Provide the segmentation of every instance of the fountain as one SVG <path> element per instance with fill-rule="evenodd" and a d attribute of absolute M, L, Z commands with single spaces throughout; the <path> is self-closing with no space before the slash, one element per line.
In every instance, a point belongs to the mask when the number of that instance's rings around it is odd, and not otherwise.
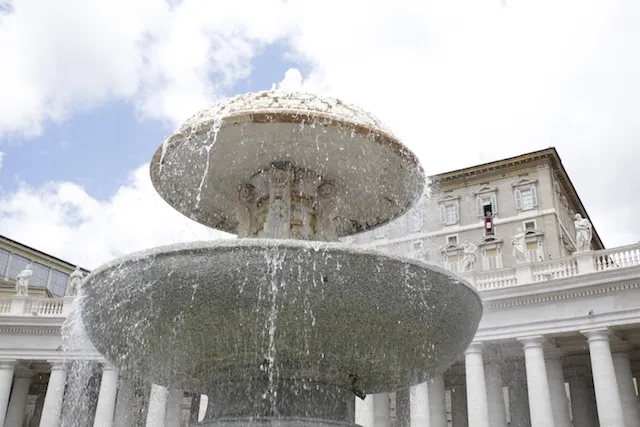
<path fill-rule="evenodd" d="M 160 385 L 209 395 L 210 409 L 200 426 L 354 426 L 354 397 L 418 384 L 446 369 L 469 346 L 482 314 L 480 298 L 466 281 L 437 267 L 420 262 L 338 242 L 338 238 L 374 229 L 405 213 L 421 195 L 425 179 L 417 158 L 372 116 L 351 104 L 310 94 L 269 91 L 236 96 L 194 115 L 156 151 L 151 164 L 151 177 L 156 190 L 176 210 L 204 225 L 238 235 L 239 239 L 188 243 L 156 248 L 120 258 L 93 271 L 85 282 L 82 315 L 87 332 L 96 348 L 125 375 L 135 375 Z"/>

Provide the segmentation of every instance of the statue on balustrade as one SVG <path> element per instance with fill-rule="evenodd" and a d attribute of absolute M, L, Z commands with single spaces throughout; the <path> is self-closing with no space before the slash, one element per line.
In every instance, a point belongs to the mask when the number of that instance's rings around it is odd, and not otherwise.
<path fill-rule="evenodd" d="M 582 218 L 581 214 L 577 213 L 574 217 L 575 219 L 574 224 L 576 232 L 576 252 L 582 252 L 589 251 L 591 247 L 592 233 L 592 225 L 587 218 Z"/>
<path fill-rule="evenodd" d="M 516 230 L 516 234 L 513 236 L 511 241 L 512 247 L 512 253 L 517 263 L 519 264 L 528 262 L 526 244 L 526 235 L 519 226 Z"/>
<path fill-rule="evenodd" d="M 81 289 L 82 283 L 84 276 L 78 265 L 69 277 L 66 293 L 66 296 L 76 296 Z"/>
<path fill-rule="evenodd" d="M 16 278 L 16 282 L 15 287 L 17 296 L 28 296 L 28 292 L 29 278 L 33 275 L 33 271 L 31 269 L 31 262 L 23 270 L 19 272 Z"/>
<path fill-rule="evenodd" d="M 476 251 L 477 253 L 477 246 L 471 243 L 467 238 L 465 242 L 462 246 L 462 263 L 463 271 L 466 272 L 472 271 L 476 262 L 477 258 Z"/>

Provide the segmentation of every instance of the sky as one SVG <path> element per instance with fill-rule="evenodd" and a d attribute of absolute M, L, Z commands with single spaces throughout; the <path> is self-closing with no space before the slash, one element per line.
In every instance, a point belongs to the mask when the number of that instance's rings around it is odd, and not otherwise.
<path fill-rule="evenodd" d="M 194 223 L 168 207 L 152 189 L 147 166 L 155 149 L 186 117 L 220 99 L 244 92 L 270 89 L 274 85 L 334 96 L 357 104 L 379 117 L 418 156 L 429 175 L 555 146 L 605 245 L 611 247 L 639 242 L 640 176 L 640 3 L 636 0 L 322 0 L 58 0 L 0 0 L 0 234 L 90 269 L 118 256 L 157 245 L 227 236 Z"/>

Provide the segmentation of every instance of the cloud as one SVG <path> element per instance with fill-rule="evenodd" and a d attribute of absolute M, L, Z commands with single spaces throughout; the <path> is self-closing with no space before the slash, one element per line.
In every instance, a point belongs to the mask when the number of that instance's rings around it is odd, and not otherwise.
<path fill-rule="evenodd" d="M 640 57 L 635 54 L 640 46 L 640 4 L 632 0 L 608 2 L 569 0 L 561 2 L 509 0 L 505 2 L 464 0 L 419 2 L 378 0 L 366 3 L 329 0 L 311 14 L 303 14 L 302 3 L 297 13 L 299 29 L 291 41 L 296 53 L 311 63 L 311 72 L 304 78 L 304 87 L 338 96 L 361 105 L 379 116 L 420 157 L 429 175 L 549 147 L 556 146 L 571 177 L 605 243 L 610 246 L 640 241 L 640 223 L 634 217 L 640 205 L 631 195 L 640 192 L 640 181 L 636 166 L 640 153 L 637 113 L 640 109 Z"/>
<path fill-rule="evenodd" d="M 4 160 L 5 154 L 4 152 L 0 152 L 0 169 L 2 169 L 3 162 Z"/>
<path fill-rule="evenodd" d="M 230 237 L 226 234 L 209 229 L 186 218 L 166 204 L 154 190 L 149 177 L 148 163 L 136 169 L 131 175 L 128 183 L 120 188 L 114 196 L 103 202 L 92 197 L 79 185 L 68 182 L 49 182 L 41 188 L 35 188 L 24 185 L 18 190 L 0 199 L 0 234 L 7 236 L 87 268 L 94 268 L 104 262 L 131 252 L 169 243 Z"/>
<path fill-rule="evenodd" d="M 573 181 L 605 243 L 611 246 L 639 241 L 640 223 L 636 218 L 640 203 L 632 196 L 640 192 L 637 112 L 640 108 L 640 58 L 636 54 L 640 38 L 640 4 L 633 0 L 600 1 L 440 0 L 421 2 L 410 0 L 326 0 L 312 8 L 308 0 L 240 0 L 222 3 L 202 0 L 165 1 L 159 0 L 65 0 L 55 3 L 33 0 L 20 0 L 9 13 L 0 11 L 0 49 L 3 53 L 3 65 L 0 69 L 0 133 L 37 134 L 46 120 L 62 120 L 74 113 L 113 98 L 131 100 L 143 116 L 176 123 L 229 90 L 233 83 L 261 70 L 251 70 L 251 59 L 263 46 L 276 41 L 289 44 L 289 56 L 305 64 L 306 74 L 290 69 L 279 86 L 285 89 L 301 88 L 334 95 L 359 104 L 381 118 L 421 159 L 428 174 L 433 174 L 556 145 Z M 27 187 L 5 197 L 0 231 L 14 229 L 34 245 L 83 257 L 83 238 L 94 245 L 86 262 L 183 237 L 164 222 L 146 221 L 124 203 L 153 202 L 153 190 L 141 180 L 126 185 L 109 201 L 97 201 L 74 185 L 59 183 L 36 189 Z M 79 218 L 76 212 L 86 205 L 95 207 Z M 118 238 L 104 231 L 117 224 Z M 18 202 L 34 207 L 33 213 L 19 207 Z M 191 227 L 178 219 L 176 229 Z M 58 238 L 64 245 L 39 236 Z M 38 223 L 38 214 L 51 229 Z"/>
<path fill-rule="evenodd" d="M 40 0 L 19 0 L 9 8 L 0 8 L 0 50 L 3 64 L 0 68 L 0 135 L 14 134 L 31 136 L 41 133 L 43 124 L 48 120 L 60 121 L 77 112 L 114 98 L 134 101 L 144 116 L 176 122 L 215 99 L 219 93 L 250 72 L 250 61 L 257 47 L 283 36 L 289 27 L 283 1 L 275 0 L 225 2 L 225 7 L 219 7 L 219 2 L 192 0 L 168 3 L 163 0 L 63 0 L 54 3 Z"/>

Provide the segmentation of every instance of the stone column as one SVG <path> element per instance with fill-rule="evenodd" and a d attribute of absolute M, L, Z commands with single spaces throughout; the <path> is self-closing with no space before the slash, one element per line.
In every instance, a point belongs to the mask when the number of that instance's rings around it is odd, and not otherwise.
<path fill-rule="evenodd" d="M 628 352 L 615 352 L 612 357 L 621 400 L 622 407 L 625 424 L 625 427 L 640 427 L 640 408 L 635 390 Z"/>
<path fill-rule="evenodd" d="M 447 416 L 446 401 L 444 379 L 443 375 L 437 375 L 430 380 L 427 385 L 429 396 L 430 427 L 447 427 Z"/>
<path fill-rule="evenodd" d="M 374 416 L 373 423 L 374 427 L 391 427 L 390 408 L 390 397 L 389 393 L 379 393 L 373 395 L 373 406 Z"/>
<path fill-rule="evenodd" d="M 411 408 L 410 388 L 403 388 L 396 391 L 396 413 L 397 427 L 410 427 L 411 415 L 410 416 Z"/>
<path fill-rule="evenodd" d="M 32 372 L 24 366 L 18 366 L 15 371 L 12 391 L 7 412 L 4 427 L 23 427 L 25 415 L 25 409 L 32 377 Z"/>
<path fill-rule="evenodd" d="M 486 382 L 482 348 L 482 343 L 478 342 L 473 342 L 468 348 L 465 353 L 466 381 L 468 415 L 469 427 L 490 427 Z"/>
<path fill-rule="evenodd" d="M 194 424 L 198 422 L 199 420 L 200 409 L 201 395 L 197 393 L 193 393 L 191 399 L 189 422 L 190 424 Z"/>
<path fill-rule="evenodd" d="M 165 420 L 165 427 L 180 427 L 181 422 L 182 402 L 185 393 L 181 390 L 169 389 L 167 396 L 167 400 Z"/>
<path fill-rule="evenodd" d="M 520 339 L 524 347 L 527 382 L 531 422 L 531 427 L 554 427 L 554 422 L 548 380 L 544 355 L 543 345 L 545 341 L 542 335 Z"/>
<path fill-rule="evenodd" d="M 6 412 L 7 412 L 13 379 L 15 366 L 15 361 L 0 361 L 0 426 L 4 425 Z"/>
<path fill-rule="evenodd" d="M 118 388 L 116 399 L 116 404 L 114 418 L 114 426 L 119 427 L 134 427 L 134 421 L 136 418 L 135 409 L 135 397 L 133 381 L 127 378 L 120 378 Z"/>
<path fill-rule="evenodd" d="M 493 427 L 507 427 L 506 413 L 503 388 L 503 380 L 500 366 L 497 363 L 493 362 L 485 366 L 487 389 L 487 395 L 489 411 L 490 425 Z"/>
<path fill-rule="evenodd" d="M 373 410 L 374 412 L 373 403 L 373 395 L 367 395 L 365 399 L 363 400 L 357 397 L 354 397 L 355 401 L 355 423 L 363 427 L 373 427 Z"/>
<path fill-rule="evenodd" d="M 624 422 L 621 399 L 616 377 L 609 341 L 609 330 L 605 329 L 583 331 L 588 340 L 598 414 L 600 427 L 617 427 L 624 426 Z"/>
<path fill-rule="evenodd" d="M 509 409 L 510 419 L 510 427 L 531 427 L 527 382 L 526 378 L 525 367 L 520 363 L 515 363 L 508 382 Z"/>
<path fill-rule="evenodd" d="M 568 374 L 567 379 L 570 388 L 571 404 L 573 419 L 573 427 L 597 427 L 591 415 L 591 407 L 595 402 L 591 401 L 588 382 L 582 371 L 574 369 Z"/>
<path fill-rule="evenodd" d="M 165 419 L 168 390 L 164 387 L 159 385 L 153 384 L 151 388 L 146 424 L 146 427 L 165 427 Z"/>
<path fill-rule="evenodd" d="M 410 387 L 410 427 L 431 427 L 430 416 L 430 407 L 428 383 L 422 383 L 417 385 Z"/>
<path fill-rule="evenodd" d="M 553 412 L 555 427 L 572 427 L 569 409 L 569 402 L 567 398 L 561 358 L 555 357 L 546 360 L 546 366 Z"/>
<path fill-rule="evenodd" d="M 106 362 L 102 362 L 102 375 L 96 412 L 93 427 L 112 427 L 113 425 L 115 412 L 116 398 L 118 387 L 118 373 L 116 367 Z"/>
<path fill-rule="evenodd" d="M 464 385 L 457 384 L 452 387 L 451 394 L 452 418 L 452 427 L 468 427 L 467 406 L 467 402 L 466 389 Z"/>
<path fill-rule="evenodd" d="M 50 362 L 51 366 L 51 371 L 42 413 L 40 427 L 56 427 L 60 426 L 62 406 L 66 383 L 67 371 L 64 362 L 54 361 L 56 362 Z"/>

